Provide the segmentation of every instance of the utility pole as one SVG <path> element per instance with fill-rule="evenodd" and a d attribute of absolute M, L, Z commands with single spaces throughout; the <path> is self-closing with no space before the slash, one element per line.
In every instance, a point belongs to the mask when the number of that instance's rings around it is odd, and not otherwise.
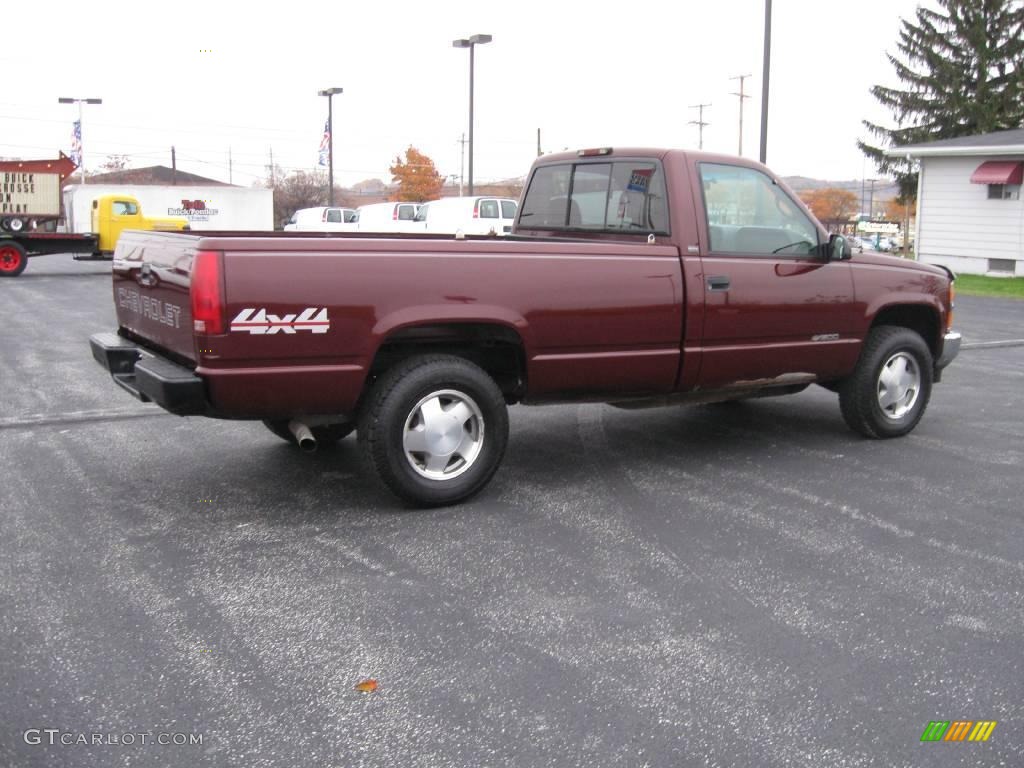
<path fill-rule="evenodd" d="M 703 150 L 703 130 L 705 126 L 710 125 L 710 123 L 704 121 L 703 116 L 704 108 L 712 106 L 709 102 L 696 105 L 692 105 L 688 108 L 694 109 L 698 109 L 699 115 L 697 120 L 692 120 L 687 124 L 694 124 L 698 126 L 699 132 L 699 149 Z"/>
<path fill-rule="evenodd" d="M 541 130 L 539 127 L 537 130 L 537 157 L 542 156 L 541 141 Z"/>
<path fill-rule="evenodd" d="M 866 192 L 866 181 L 865 164 L 866 160 L 862 158 L 862 186 L 860 204 L 860 212 L 862 216 L 865 210 Z"/>
<path fill-rule="evenodd" d="M 744 80 L 752 75 L 749 74 L 729 78 L 733 80 L 739 80 L 739 92 L 731 94 L 739 97 L 739 130 L 738 155 L 742 157 L 743 151 L 743 120 L 744 100 L 751 97 L 744 93 Z"/>
<path fill-rule="evenodd" d="M 175 148 L 172 144 L 171 149 L 172 173 L 172 185 L 176 185 L 176 153 Z"/>
<path fill-rule="evenodd" d="M 233 184 L 233 174 L 232 151 L 229 145 L 228 155 L 229 175 L 229 184 Z"/>
<path fill-rule="evenodd" d="M 459 197 L 463 197 L 463 187 L 465 168 L 465 149 L 467 141 L 464 132 L 459 140 L 460 146 L 460 164 L 459 187 Z"/>
<path fill-rule="evenodd" d="M 766 164 L 768 117 L 770 60 L 771 40 L 771 0 L 765 0 L 764 45 L 763 60 L 762 83 L 761 124 L 760 149 L 759 159 L 762 164 Z"/>
<path fill-rule="evenodd" d="M 274 163 L 272 145 L 269 148 L 269 165 L 271 184 L 272 188 L 276 186 L 276 175 Z"/>
<path fill-rule="evenodd" d="M 873 201 L 875 182 L 876 184 L 877 178 L 868 180 L 870 184 L 869 201 L 869 220 L 873 220 L 874 218 Z"/>

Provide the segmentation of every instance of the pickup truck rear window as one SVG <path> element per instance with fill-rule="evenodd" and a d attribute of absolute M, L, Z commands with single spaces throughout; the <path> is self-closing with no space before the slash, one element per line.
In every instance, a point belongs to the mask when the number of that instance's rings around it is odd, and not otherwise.
<path fill-rule="evenodd" d="M 522 205 L 518 229 L 577 230 L 668 234 L 669 229 L 664 174 L 659 164 L 651 161 L 617 161 L 611 162 L 592 162 L 542 166 L 535 170 Z"/>

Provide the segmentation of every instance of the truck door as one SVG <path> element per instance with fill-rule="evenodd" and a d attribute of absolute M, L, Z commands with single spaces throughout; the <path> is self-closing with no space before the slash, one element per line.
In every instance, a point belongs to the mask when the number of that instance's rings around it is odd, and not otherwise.
<path fill-rule="evenodd" d="M 703 350 L 699 386 L 707 390 L 792 374 L 812 374 L 823 381 L 842 375 L 854 366 L 859 349 L 851 270 L 847 262 L 828 260 L 825 251 L 826 234 L 770 175 L 752 166 L 697 162 L 695 198 L 703 201 L 704 216 L 699 222 L 705 303 Z"/>
<path fill-rule="evenodd" d="M 122 231 L 126 229 L 148 229 L 149 227 L 141 226 L 142 218 L 137 201 L 133 200 L 114 197 L 105 197 L 93 202 L 95 214 L 98 210 L 99 227 L 94 230 L 99 235 L 99 250 L 106 252 L 113 252 Z"/>

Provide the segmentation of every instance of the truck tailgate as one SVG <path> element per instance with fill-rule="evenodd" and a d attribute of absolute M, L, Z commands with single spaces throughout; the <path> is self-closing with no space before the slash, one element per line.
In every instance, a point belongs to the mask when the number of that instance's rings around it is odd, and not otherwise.
<path fill-rule="evenodd" d="M 160 351 L 187 362 L 194 362 L 196 354 L 189 293 L 192 264 L 199 237 L 182 233 L 127 231 L 119 238 L 112 265 L 114 299 L 120 328 L 133 338 Z"/>

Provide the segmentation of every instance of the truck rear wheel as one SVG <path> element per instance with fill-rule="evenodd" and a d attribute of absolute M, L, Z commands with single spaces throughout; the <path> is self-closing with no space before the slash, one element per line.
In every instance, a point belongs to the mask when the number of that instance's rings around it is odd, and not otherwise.
<path fill-rule="evenodd" d="M 906 328 L 891 326 L 880 326 L 870 331 L 855 372 L 839 386 L 840 407 L 844 420 L 851 429 L 869 438 L 887 438 L 903 436 L 913 430 L 923 415 L 930 397 L 933 375 L 933 360 L 929 348 L 919 334 Z"/>
<path fill-rule="evenodd" d="M 320 447 L 331 445 L 345 438 L 355 429 L 355 425 L 351 423 L 345 424 L 334 424 L 314 426 L 309 428 Z M 288 420 L 264 420 L 263 423 L 267 429 L 288 443 L 295 444 L 296 440 L 288 426 Z"/>
<path fill-rule="evenodd" d="M 4 242 L 0 241 L 0 277 L 16 277 L 22 273 L 27 265 L 27 257 L 24 250 L 18 243 L 12 242 Z"/>
<path fill-rule="evenodd" d="M 361 411 L 358 433 L 367 460 L 387 487 L 404 500 L 425 507 L 453 504 L 468 498 L 482 489 L 490 480 L 502 461 L 508 438 L 508 415 L 504 396 L 491 377 L 476 365 L 462 358 L 446 355 L 425 355 L 408 359 L 385 373 L 374 385 Z"/>

